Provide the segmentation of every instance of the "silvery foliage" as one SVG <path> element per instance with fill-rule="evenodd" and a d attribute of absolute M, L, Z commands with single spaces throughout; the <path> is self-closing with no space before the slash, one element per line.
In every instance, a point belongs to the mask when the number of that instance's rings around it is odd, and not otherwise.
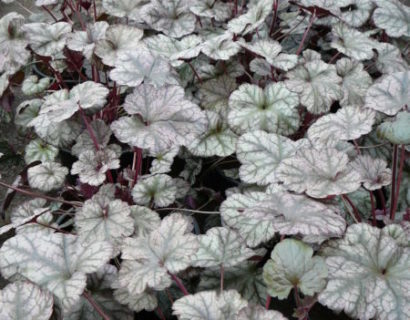
<path fill-rule="evenodd" d="M 4 6 L 14 5 L 24 14 L 12 12 L 0 16 L 0 86 L 1 116 L 17 127 L 16 134 L 4 131 L 0 143 L 0 166 L 15 169 L 8 161 L 21 161 L 21 170 L 11 184 L 1 169 L 0 184 L 9 188 L 1 212 L 0 272 L 4 283 L 0 292 L 0 319 L 132 320 L 143 310 L 165 319 L 175 316 L 180 320 L 250 320 L 308 318 L 310 309 L 343 312 L 353 319 L 397 320 L 410 318 L 409 231 L 410 184 L 408 155 L 410 140 L 410 79 L 409 64 L 410 10 L 403 0 L 107 0 L 85 1 L 35 0 L 29 8 L 23 1 L 1 0 Z M 282 315 L 268 304 L 273 296 L 281 310 L 291 310 L 287 305 L 291 291 L 297 308 Z M 19 134 L 24 147 L 9 138 Z"/>

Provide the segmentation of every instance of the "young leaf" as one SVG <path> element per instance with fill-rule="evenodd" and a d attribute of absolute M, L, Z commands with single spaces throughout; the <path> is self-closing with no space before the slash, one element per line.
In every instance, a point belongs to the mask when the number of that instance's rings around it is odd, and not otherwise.
<path fill-rule="evenodd" d="M 151 164 L 150 171 L 151 174 L 166 173 L 170 171 L 171 171 L 171 167 L 173 163 L 174 159 L 178 153 L 179 149 L 179 146 L 163 152 L 156 153 L 154 152 L 150 155 L 154 157 L 154 158 Z"/>
<path fill-rule="evenodd" d="M 143 81 L 148 84 L 152 84 L 156 86 L 162 86 L 166 84 L 179 84 L 168 61 L 150 51 L 144 44 L 140 43 L 137 49 L 127 50 L 121 51 L 117 53 L 117 59 L 113 62 L 114 68 L 109 74 L 111 79 L 121 85 L 125 85 L 133 87 L 140 85 Z"/>
<path fill-rule="evenodd" d="M 377 129 L 377 133 L 379 137 L 386 139 L 394 144 L 403 144 L 405 145 L 410 144 L 410 129 L 409 125 L 410 119 L 410 113 L 406 111 L 398 113 L 394 120 L 390 122 L 388 121 L 383 122 Z"/>
<path fill-rule="evenodd" d="M 284 182 L 284 188 L 300 193 L 304 192 L 308 195 L 315 198 L 324 198 L 330 195 L 335 195 L 348 193 L 357 190 L 360 186 L 360 175 L 348 167 L 349 160 L 346 154 L 332 147 L 323 147 L 319 149 L 317 147 L 309 148 L 301 148 L 294 157 L 282 161 L 277 170 L 276 174 L 278 179 Z"/>
<path fill-rule="evenodd" d="M 264 281 L 267 285 L 269 294 L 280 299 L 286 299 L 292 289 L 297 288 L 305 295 L 312 296 L 322 290 L 326 284 L 327 273 L 328 275 L 326 264 L 323 258 L 318 256 L 313 257 L 313 252 L 312 248 L 300 241 L 293 239 L 284 239 L 275 246 L 271 254 L 271 259 L 264 265 L 263 272 Z"/>
<path fill-rule="evenodd" d="M 288 135 L 293 133 L 299 128 L 299 114 L 297 108 L 299 101 L 297 94 L 290 91 L 281 83 L 274 83 L 267 86 L 263 89 L 255 85 L 247 84 L 243 84 L 235 91 L 231 95 L 229 99 L 229 107 L 228 122 L 233 129 L 239 133 L 243 133 L 254 130 L 263 130 L 269 132 L 274 132 L 279 134 Z"/>
<path fill-rule="evenodd" d="M 145 237 L 130 238 L 126 238 L 122 247 L 122 259 L 124 260 L 119 271 L 119 283 L 122 287 L 126 287 L 131 295 L 137 295 L 143 293 L 147 287 L 157 290 L 163 290 L 171 285 L 171 278 L 168 273 L 176 273 L 185 269 L 191 264 L 192 258 L 198 248 L 198 243 L 194 235 L 190 233 L 192 229 L 192 224 L 190 219 L 178 213 L 174 213 L 165 217 L 158 228 Z"/>
<path fill-rule="evenodd" d="M 301 103 L 307 107 L 308 111 L 314 114 L 320 114 L 329 111 L 331 105 L 334 101 L 342 98 L 342 91 L 340 85 L 339 85 L 343 80 L 338 76 L 334 65 L 330 65 L 320 60 L 315 59 L 307 61 L 287 73 L 288 80 L 285 83 L 288 89 L 299 94 Z M 305 58 L 306 58 L 309 51 L 305 51 L 304 54 Z"/>
<path fill-rule="evenodd" d="M 117 57 L 122 53 L 127 51 L 138 50 L 141 44 L 139 41 L 143 36 L 143 32 L 141 29 L 131 26 L 118 24 L 116 25 L 110 25 L 105 33 L 105 37 L 97 42 L 95 46 L 95 54 L 102 59 L 102 61 L 105 65 L 112 66 L 116 65 Z"/>
<path fill-rule="evenodd" d="M 335 113 L 324 115 L 311 125 L 308 130 L 308 137 L 312 140 L 318 139 L 325 140 L 329 139 L 352 140 L 356 139 L 370 132 L 375 121 L 375 112 L 366 108 L 362 108 L 353 106 L 347 106 L 340 109 Z"/>
<path fill-rule="evenodd" d="M 59 151 L 58 148 L 46 143 L 40 139 L 33 139 L 25 148 L 25 153 L 24 158 L 26 163 L 29 164 L 36 161 L 47 162 L 53 162 L 57 156 Z"/>
<path fill-rule="evenodd" d="M 410 8 L 396 0 L 387 1 L 379 0 L 373 0 L 377 7 L 373 14 L 373 20 L 377 27 L 384 29 L 389 36 L 397 38 L 403 36 L 410 37 Z"/>
<path fill-rule="evenodd" d="M 32 233 L 28 234 L 19 234 L 7 240 L 0 249 L 0 266 L 3 276 L 7 279 L 17 275 L 23 276 L 49 290 L 55 295 L 59 304 L 64 310 L 68 310 L 77 303 L 86 285 L 86 274 L 95 272 L 111 258 L 113 253 L 113 248 L 106 242 L 95 242 L 86 246 L 81 239 L 71 235 L 65 235 L 61 233 L 46 234 L 40 233 Z"/>
<path fill-rule="evenodd" d="M 22 92 L 26 95 L 34 95 L 43 92 L 49 86 L 50 82 L 51 79 L 47 77 L 41 78 L 40 81 L 36 75 L 31 75 L 33 76 L 26 77 L 22 84 L 22 89 L 21 87 Z"/>
<path fill-rule="evenodd" d="M 215 319 L 224 320 L 235 319 L 238 313 L 242 308 L 246 307 L 247 303 L 237 292 L 233 290 L 224 291 L 219 294 L 215 291 L 205 291 L 183 297 L 177 300 L 173 305 L 173 314 L 177 315 L 179 320 L 211 320 Z"/>
<path fill-rule="evenodd" d="M 409 307 L 410 297 L 408 287 L 410 280 L 408 270 L 410 266 L 410 253 L 405 234 L 402 228 L 396 225 L 391 225 L 381 229 L 376 228 L 360 222 L 349 227 L 343 239 L 330 241 L 322 250 L 322 254 L 326 259 L 329 272 L 329 281 L 326 288 L 319 296 L 320 303 L 338 312 L 342 310 L 352 317 L 366 320 L 375 318 L 381 320 L 394 319 L 405 319 L 410 317 L 410 311 Z"/>
<path fill-rule="evenodd" d="M 121 151 L 119 145 L 110 145 L 103 149 L 95 151 L 91 149 L 83 151 L 79 156 L 79 160 L 74 163 L 71 170 L 71 174 L 79 174 L 80 181 L 88 184 L 93 186 L 97 186 L 103 183 L 106 179 L 106 174 L 108 170 L 114 169 L 118 169 L 120 166 L 119 156 Z"/>
<path fill-rule="evenodd" d="M 375 190 L 379 189 L 384 186 L 389 185 L 391 181 L 391 170 L 387 166 L 387 162 L 381 159 L 374 158 L 368 155 L 360 155 L 350 164 L 354 171 L 358 172 L 361 176 L 364 187 L 369 190 Z"/>
<path fill-rule="evenodd" d="M 264 185 L 277 182 L 276 171 L 281 161 L 294 155 L 297 148 L 297 144 L 291 140 L 287 138 L 273 133 L 269 134 L 263 131 L 254 131 L 245 134 L 240 137 L 238 141 L 236 154 L 238 159 L 242 164 L 239 172 L 241 180 L 247 183 L 256 183 L 259 185 Z"/>
<path fill-rule="evenodd" d="M 193 265 L 200 267 L 218 267 L 216 266 L 230 267 L 235 266 L 254 255 L 254 252 L 246 247 L 238 233 L 228 228 L 222 227 L 214 227 L 207 231 L 206 235 L 199 236 L 198 240 L 199 244 L 199 248 L 193 259 Z"/>
<path fill-rule="evenodd" d="M 378 82 L 371 86 L 367 92 L 364 106 L 384 113 L 391 116 L 397 114 L 403 107 L 409 103 L 410 99 L 410 71 L 403 72 L 398 72 L 388 75 Z"/>
<path fill-rule="evenodd" d="M 67 37 L 71 30 L 71 24 L 64 22 L 58 22 L 51 24 L 40 22 L 38 23 L 33 23 L 25 24 L 21 29 L 25 32 L 30 45 L 33 51 L 42 56 L 52 56 L 61 52 L 66 44 Z"/>
<path fill-rule="evenodd" d="M 135 88 L 134 92 L 126 97 L 124 108 L 132 117 L 123 117 L 113 123 L 111 128 L 118 139 L 121 141 L 143 149 L 148 149 L 152 152 L 160 153 L 167 150 L 174 146 L 187 145 L 191 142 L 206 130 L 207 124 L 205 115 L 198 106 L 185 98 L 183 88 L 178 86 L 166 86 L 158 89 L 151 85 L 144 84 Z"/>
<path fill-rule="evenodd" d="M 169 176 L 165 174 L 158 174 L 154 175 L 141 176 L 137 183 L 132 190 L 132 196 L 136 204 L 149 206 L 151 203 L 159 207 L 165 207 L 171 204 L 175 201 L 176 197 L 177 189 L 174 180 Z"/>
<path fill-rule="evenodd" d="M 147 24 L 153 29 L 157 31 L 161 31 L 165 34 L 175 38 L 179 38 L 185 35 L 191 34 L 194 30 L 196 20 L 194 15 L 189 10 L 189 2 L 186 0 L 152 0 L 148 5 L 143 8 L 142 17 Z"/>
<path fill-rule="evenodd" d="M 212 111 L 206 111 L 205 113 L 207 118 L 208 126 L 208 131 L 200 136 L 189 145 L 187 147 L 192 154 L 196 156 L 208 157 L 216 155 L 222 157 L 228 156 L 235 152 L 235 148 L 237 139 L 237 135 L 232 131 L 221 116 Z"/>
<path fill-rule="evenodd" d="M 29 183 L 31 187 L 47 192 L 59 188 L 63 185 L 65 178 L 68 173 L 68 169 L 62 166 L 56 162 L 45 162 L 28 169 L 27 174 Z"/>
<path fill-rule="evenodd" d="M 6 320 L 6 319 L 13 320 L 46 320 L 50 319 L 53 309 L 53 296 L 48 291 L 42 290 L 35 285 L 29 282 L 17 281 L 19 282 L 10 283 L 0 291 L 0 307 L 1 313 L 0 318 Z"/>
<path fill-rule="evenodd" d="M 126 237 L 131 235 L 134 231 L 133 223 L 134 222 L 131 216 L 131 211 L 127 203 L 117 199 L 113 200 L 107 197 L 96 195 L 90 199 L 85 201 L 83 205 L 76 213 L 74 218 L 74 222 L 79 236 L 81 236 L 88 244 L 97 241 L 106 241 L 112 243 L 113 245 L 117 244 Z"/>

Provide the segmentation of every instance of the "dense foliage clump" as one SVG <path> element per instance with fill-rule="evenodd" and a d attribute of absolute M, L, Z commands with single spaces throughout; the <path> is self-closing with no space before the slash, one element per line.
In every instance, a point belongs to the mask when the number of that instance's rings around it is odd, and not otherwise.
<path fill-rule="evenodd" d="M 1 126 L 11 129 L 0 138 L 1 187 L 7 191 L 2 202 L 0 319 L 44 320 L 51 319 L 157 319 L 204 320 L 324 319 L 401 320 L 410 319 L 410 164 L 408 156 L 410 141 L 410 73 L 409 68 L 410 8 L 398 0 L 43 0 L 25 1 L 2 0 L 2 8 L 16 8 L 0 17 L 0 70 Z"/>

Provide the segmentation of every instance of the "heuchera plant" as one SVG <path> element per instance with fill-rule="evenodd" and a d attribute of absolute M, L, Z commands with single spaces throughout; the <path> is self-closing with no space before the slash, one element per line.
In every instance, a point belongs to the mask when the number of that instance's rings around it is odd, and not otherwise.
<path fill-rule="evenodd" d="M 399 320 L 410 319 L 410 136 L 410 73 L 409 68 L 410 8 L 398 0 L 34 0 L 28 9 L 23 1 L 2 0 L 4 8 L 16 8 L 0 18 L 0 92 L 3 122 L 12 122 L 23 148 L 2 136 L 1 171 L 8 170 L 10 158 L 19 163 L 13 179 L 0 178 L 0 186 L 8 190 L 2 205 L 0 319 L 37 320 L 143 319 L 218 320 L 324 319 Z"/>

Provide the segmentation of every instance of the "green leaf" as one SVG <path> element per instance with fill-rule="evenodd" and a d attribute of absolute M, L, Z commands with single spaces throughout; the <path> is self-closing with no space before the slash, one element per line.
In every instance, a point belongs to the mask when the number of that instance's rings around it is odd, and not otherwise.
<path fill-rule="evenodd" d="M 282 299 L 286 299 L 292 289 L 297 288 L 305 295 L 312 296 L 322 290 L 326 284 L 327 272 L 326 264 L 323 258 L 317 256 L 313 257 L 313 252 L 312 248 L 300 241 L 292 239 L 285 239 L 276 245 L 271 255 L 271 259 L 264 265 L 263 272 L 263 276 L 268 289 L 268 293 L 272 296 Z"/>
<path fill-rule="evenodd" d="M 216 113 L 211 111 L 206 111 L 205 113 L 207 118 L 208 126 L 208 130 L 187 146 L 188 150 L 195 156 L 208 157 L 216 155 L 222 157 L 228 156 L 235 152 L 235 148 L 237 140 L 237 136 L 229 127 L 224 119 Z"/>
<path fill-rule="evenodd" d="M 298 129 L 300 120 L 297 108 L 299 101 L 297 94 L 293 93 L 286 88 L 283 83 L 274 83 L 267 86 L 263 89 L 255 85 L 249 84 L 243 84 L 235 91 L 231 95 L 229 99 L 229 106 L 228 123 L 234 130 L 240 133 L 244 133 L 249 131 L 260 130 L 286 135 L 292 134 Z"/>
<path fill-rule="evenodd" d="M 64 184 L 65 178 L 68 173 L 68 169 L 56 162 L 45 162 L 38 165 L 31 167 L 27 171 L 27 175 L 30 187 L 38 189 L 44 191 L 49 191 L 54 190 L 60 188 Z"/>
<path fill-rule="evenodd" d="M 404 112 L 399 112 L 393 121 L 386 121 L 381 124 L 377 129 L 377 133 L 379 137 L 383 138 L 388 140 L 394 144 L 403 144 L 405 145 L 410 144 L 410 125 L 409 127 L 410 119 L 410 113 L 406 111 L 402 111 Z"/>
<path fill-rule="evenodd" d="M 167 206 L 171 204 L 175 201 L 176 197 L 177 189 L 175 182 L 171 177 L 165 174 L 157 174 L 155 175 L 149 175 L 140 177 L 137 183 L 132 190 L 132 196 L 136 204 L 143 205 L 147 205 L 147 207 L 151 203 L 159 207 L 163 207 Z"/>

